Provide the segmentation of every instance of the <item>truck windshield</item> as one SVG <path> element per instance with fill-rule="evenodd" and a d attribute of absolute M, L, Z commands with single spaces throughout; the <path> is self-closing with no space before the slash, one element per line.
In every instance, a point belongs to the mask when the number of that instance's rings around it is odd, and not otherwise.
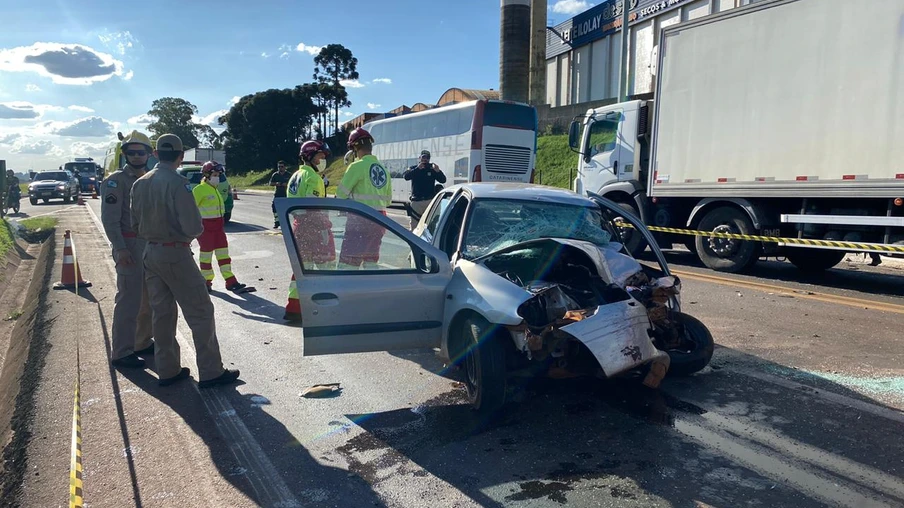
<path fill-rule="evenodd" d="M 82 162 L 76 163 L 65 163 L 64 168 L 74 173 L 78 173 L 82 175 L 89 175 L 93 176 L 96 172 L 96 167 L 94 163 Z"/>

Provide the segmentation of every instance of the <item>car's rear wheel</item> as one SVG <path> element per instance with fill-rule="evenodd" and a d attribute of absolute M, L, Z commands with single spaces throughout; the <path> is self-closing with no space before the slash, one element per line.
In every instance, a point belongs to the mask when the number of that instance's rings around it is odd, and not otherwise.
<path fill-rule="evenodd" d="M 505 402 L 506 382 L 505 355 L 504 345 L 492 331 L 492 326 L 482 318 L 475 316 L 465 320 L 460 331 L 462 343 L 467 345 L 464 362 L 465 383 L 470 403 L 475 410 L 484 415 L 491 415 L 499 410 Z"/>

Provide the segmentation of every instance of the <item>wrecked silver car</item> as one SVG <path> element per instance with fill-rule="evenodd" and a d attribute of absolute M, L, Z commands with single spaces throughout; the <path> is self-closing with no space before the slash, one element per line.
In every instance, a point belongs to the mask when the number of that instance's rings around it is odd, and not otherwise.
<path fill-rule="evenodd" d="M 296 276 L 303 317 L 304 355 L 311 355 L 434 347 L 449 365 L 461 366 L 471 403 L 479 411 L 495 411 L 505 402 L 511 378 L 524 372 L 559 377 L 591 376 L 606 378 L 629 376 L 655 389 L 666 375 L 690 374 L 707 366 L 713 353 L 713 337 L 702 323 L 680 311 L 681 280 L 671 274 L 660 250 L 645 226 L 615 203 L 600 197 L 585 198 L 571 191 L 536 185 L 479 183 L 450 186 L 435 197 L 413 233 L 371 208 L 345 200 L 307 199 L 276 204 L 279 213 L 286 218 L 283 233 Z M 299 247 L 288 226 L 307 214 L 328 217 L 338 259 L 343 257 L 343 243 L 353 241 L 364 220 L 382 231 L 378 262 L 352 269 L 340 262 L 332 264 L 306 258 L 308 249 Z M 643 264 L 630 255 L 622 243 L 621 221 L 629 223 L 649 244 L 656 262 Z"/>

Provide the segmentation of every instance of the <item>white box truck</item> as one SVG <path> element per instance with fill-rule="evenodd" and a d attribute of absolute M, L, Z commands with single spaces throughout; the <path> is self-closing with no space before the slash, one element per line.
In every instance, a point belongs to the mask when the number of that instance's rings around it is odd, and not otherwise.
<path fill-rule="evenodd" d="M 574 190 L 580 194 L 591 192 L 617 200 L 651 226 L 700 231 L 890 245 L 904 242 L 904 0 L 771 0 L 663 28 L 661 32 L 654 97 L 592 109 L 570 126 L 569 145 L 581 154 Z M 742 272 L 764 255 L 782 255 L 802 270 L 821 271 L 837 265 L 848 251 L 866 251 L 876 248 L 868 245 L 812 246 L 657 233 L 661 247 L 684 243 L 712 270 Z M 644 249 L 638 235 L 629 234 L 628 247 L 635 251 Z"/>

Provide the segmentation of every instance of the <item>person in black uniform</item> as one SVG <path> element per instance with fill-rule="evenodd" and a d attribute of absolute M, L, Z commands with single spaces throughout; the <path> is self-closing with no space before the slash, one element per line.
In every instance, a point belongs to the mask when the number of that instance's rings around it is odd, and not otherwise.
<path fill-rule="evenodd" d="M 427 150 L 422 150 L 419 159 L 419 164 L 410 167 L 403 175 L 404 179 L 411 182 L 412 191 L 410 196 L 409 207 L 410 227 L 411 231 L 416 227 L 422 215 L 437 192 L 436 182 L 442 184 L 446 182 L 446 177 L 438 166 L 430 162 L 431 153 Z"/>
<path fill-rule="evenodd" d="M 274 201 L 272 202 L 271 206 L 274 217 L 274 228 L 279 228 L 279 222 L 275 206 L 275 199 L 278 198 L 287 196 L 287 189 L 288 183 L 292 175 L 287 172 L 285 162 L 281 160 L 278 163 L 278 171 L 272 174 L 269 185 L 275 187 Z"/>

